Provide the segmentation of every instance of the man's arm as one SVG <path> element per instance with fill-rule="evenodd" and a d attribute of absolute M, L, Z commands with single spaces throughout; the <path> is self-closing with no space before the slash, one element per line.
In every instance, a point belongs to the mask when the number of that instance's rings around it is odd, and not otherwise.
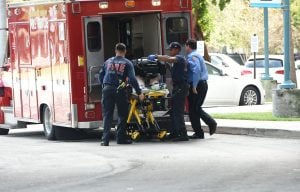
<path fill-rule="evenodd" d="M 142 94 L 141 93 L 141 90 L 135 76 L 134 67 L 133 69 L 133 64 L 130 63 L 126 66 L 128 66 L 128 75 L 129 81 L 132 86 L 135 90 L 138 95 Z"/>
<path fill-rule="evenodd" d="M 167 55 L 149 55 L 148 58 L 148 60 L 153 61 L 156 59 L 160 61 L 166 62 L 169 63 L 174 63 L 178 60 L 177 59 L 176 57 L 172 57 Z"/>
<path fill-rule="evenodd" d="M 98 79 L 99 77 L 99 80 L 100 84 L 103 84 L 103 82 L 105 74 L 106 62 L 105 62 L 100 70 L 99 75 Z"/>
<path fill-rule="evenodd" d="M 177 59 L 176 57 L 173 57 L 165 55 L 157 55 L 157 59 L 160 61 L 166 62 L 169 63 L 176 63 Z"/>
<path fill-rule="evenodd" d="M 200 79 L 200 64 L 198 60 L 194 60 L 193 58 L 188 58 L 188 61 L 190 69 L 192 72 L 192 84 L 193 88 L 196 88 L 198 83 Z"/>

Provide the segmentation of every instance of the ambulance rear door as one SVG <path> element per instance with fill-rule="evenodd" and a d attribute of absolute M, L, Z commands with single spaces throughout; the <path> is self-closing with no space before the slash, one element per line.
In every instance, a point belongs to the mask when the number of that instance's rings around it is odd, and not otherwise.
<path fill-rule="evenodd" d="M 87 83 L 86 92 L 87 98 L 89 103 L 100 102 L 101 98 L 101 86 L 98 80 L 100 70 L 103 65 L 104 61 L 104 52 L 103 37 L 103 33 L 102 26 L 103 28 L 102 16 L 93 16 L 89 17 L 85 17 L 84 20 L 85 33 L 84 34 L 85 46 L 86 66 L 85 64 L 86 70 Z"/>

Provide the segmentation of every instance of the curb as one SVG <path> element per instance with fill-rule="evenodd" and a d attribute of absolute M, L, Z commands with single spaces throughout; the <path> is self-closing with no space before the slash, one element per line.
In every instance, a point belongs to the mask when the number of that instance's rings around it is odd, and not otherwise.
<path fill-rule="evenodd" d="M 300 139 L 300 129 L 299 131 L 293 130 L 277 129 L 255 128 L 246 128 L 230 126 L 221 126 L 221 125 L 217 127 L 216 133 L 219 134 L 224 134 L 239 135 L 243 135 L 259 137 L 269 137 L 276 138 L 295 139 Z M 186 125 L 187 130 L 189 131 L 193 131 L 191 125 Z M 208 128 L 205 124 L 202 129 L 206 132 L 208 132 Z"/>

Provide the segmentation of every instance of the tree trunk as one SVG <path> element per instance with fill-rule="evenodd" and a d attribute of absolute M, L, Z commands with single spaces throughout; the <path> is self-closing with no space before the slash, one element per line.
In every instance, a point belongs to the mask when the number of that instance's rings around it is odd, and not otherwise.
<path fill-rule="evenodd" d="M 193 32 L 193 36 L 196 40 L 200 40 L 204 41 L 205 40 L 203 32 L 201 26 L 199 26 L 197 21 L 197 17 L 195 13 L 193 13 L 192 18 L 193 28 L 192 26 Z M 209 57 L 208 50 L 205 42 L 204 44 L 204 60 L 209 61 L 207 62 L 211 62 L 210 55 Z"/>
<path fill-rule="evenodd" d="M 294 50 L 294 45 L 292 35 L 292 30 L 290 30 L 290 80 L 296 84 L 296 88 L 297 87 L 297 83 L 296 70 L 295 65 Z"/>

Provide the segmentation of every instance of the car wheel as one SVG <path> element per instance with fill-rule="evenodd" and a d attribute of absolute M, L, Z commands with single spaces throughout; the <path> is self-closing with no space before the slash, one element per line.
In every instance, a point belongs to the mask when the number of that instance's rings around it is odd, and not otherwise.
<path fill-rule="evenodd" d="M 7 135 L 9 133 L 9 129 L 0 128 L 0 135 Z"/>
<path fill-rule="evenodd" d="M 47 106 L 45 106 L 43 112 L 43 121 L 44 133 L 47 139 L 50 140 L 56 140 L 55 131 L 55 126 L 53 126 L 52 115 L 52 114 L 49 107 Z"/>
<path fill-rule="evenodd" d="M 245 88 L 244 89 L 242 92 L 240 99 L 239 105 L 256 105 L 260 104 L 261 101 L 260 94 L 257 88 L 256 88 L 252 86 L 249 86 Z"/>

